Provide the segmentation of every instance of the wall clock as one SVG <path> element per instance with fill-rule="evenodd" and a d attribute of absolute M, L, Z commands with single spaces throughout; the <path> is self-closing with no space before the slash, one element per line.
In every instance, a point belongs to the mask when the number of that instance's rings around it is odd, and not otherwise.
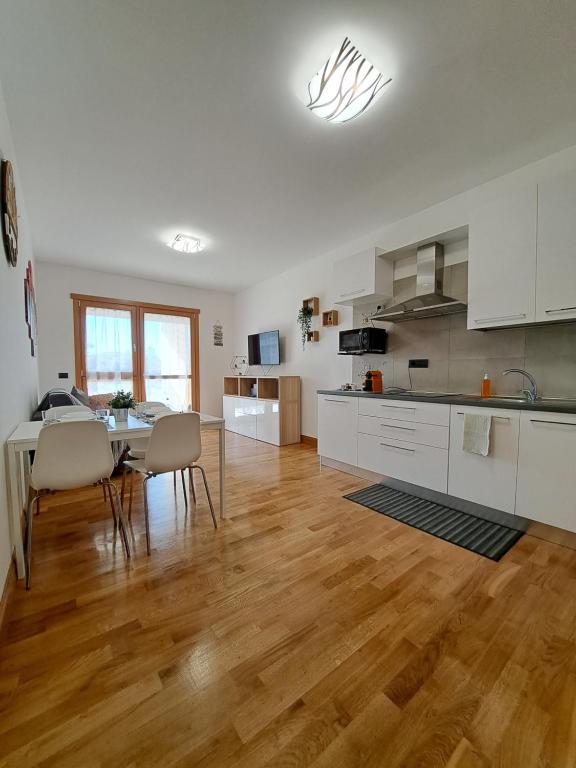
<path fill-rule="evenodd" d="M 0 194 L 2 225 L 2 231 L 4 247 L 7 259 L 12 266 L 16 266 L 17 262 L 18 246 L 18 233 L 17 214 L 16 195 L 12 165 L 10 161 L 2 160 L 1 165 L 1 173 Z"/>

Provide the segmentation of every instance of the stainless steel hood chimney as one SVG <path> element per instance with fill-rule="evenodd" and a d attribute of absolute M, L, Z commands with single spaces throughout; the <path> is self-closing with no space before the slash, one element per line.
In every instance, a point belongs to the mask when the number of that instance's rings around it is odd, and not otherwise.
<path fill-rule="evenodd" d="M 434 242 L 418 248 L 417 253 L 416 286 L 416 296 L 406 301 L 380 310 L 370 317 L 373 320 L 397 322 L 455 314 L 466 311 L 467 305 L 463 302 L 443 295 L 444 249 L 442 243 Z"/>

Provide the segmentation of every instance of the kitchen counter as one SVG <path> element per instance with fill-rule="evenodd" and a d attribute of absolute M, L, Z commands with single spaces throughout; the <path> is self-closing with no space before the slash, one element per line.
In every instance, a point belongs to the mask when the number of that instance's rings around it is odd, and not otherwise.
<path fill-rule="evenodd" d="M 472 406 L 546 412 L 576 414 L 576 399 L 571 400 L 541 399 L 533 403 L 523 399 L 502 397 L 481 398 L 477 395 L 412 392 L 395 393 L 374 393 L 361 391 L 339 390 L 330 390 L 323 389 L 317 390 L 317 394 L 377 399 L 433 403 L 453 405 Z"/>

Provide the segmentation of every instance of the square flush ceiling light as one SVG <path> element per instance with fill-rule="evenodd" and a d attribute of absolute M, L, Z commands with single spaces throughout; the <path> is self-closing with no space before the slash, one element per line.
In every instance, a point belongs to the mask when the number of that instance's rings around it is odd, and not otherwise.
<path fill-rule="evenodd" d="M 202 251 L 204 246 L 199 238 L 184 234 L 177 234 L 171 242 L 167 243 L 167 245 L 178 252 L 189 253 L 194 253 Z"/>
<path fill-rule="evenodd" d="M 387 78 L 363 57 L 347 36 L 340 47 L 334 51 L 324 66 L 312 79 L 308 85 L 309 99 L 307 106 L 315 115 L 332 122 L 347 122 L 359 116 L 373 104 L 385 86 L 391 82 L 391 77 Z"/>

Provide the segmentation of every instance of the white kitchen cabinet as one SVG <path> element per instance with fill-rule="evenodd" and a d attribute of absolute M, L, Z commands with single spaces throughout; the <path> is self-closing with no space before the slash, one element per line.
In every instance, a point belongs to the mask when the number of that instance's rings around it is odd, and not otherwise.
<path fill-rule="evenodd" d="M 449 428 L 445 426 L 407 421 L 372 416 L 358 415 L 358 429 L 359 433 L 369 434 L 386 438 L 390 438 L 447 449 L 449 445 Z"/>
<path fill-rule="evenodd" d="M 254 398 L 243 398 L 235 396 L 223 396 L 223 416 L 225 420 L 226 430 L 249 437 L 257 439 L 280 446 L 280 425 L 279 410 L 280 406 L 278 402 Z"/>
<path fill-rule="evenodd" d="M 358 466 L 384 476 L 393 478 L 437 491 L 447 493 L 448 450 L 391 438 L 364 434 L 358 434 Z"/>
<path fill-rule="evenodd" d="M 468 329 L 480 329 L 509 326 L 534 322 L 536 314 L 536 300 L 537 188 L 535 183 L 486 203 L 474 212 L 469 225 L 468 270 Z"/>
<path fill-rule="evenodd" d="M 391 400 L 372 397 L 368 398 L 359 398 L 359 415 L 379 417 L 444 426 L 448 426 L 450 422 L 450 406 L 445 404 L 396 400 Z"/>
<path fill-rule="evenodd" d="M 258 440 L 278 445 L 280 444 L 280 423 L 279 412 L 280 406 L 279 402 L 264 400 L 258 400 L 256 404 L 257 413 L 256 416 L 256 436 Z"/>
<path fill-rule="evenodd" d="M 526 518 L 576 532 L 576 415 L 561 414 L 544 412 L 523 412 L 521 416 L 520 429 L 516 513 Z"/>
<path fill-rule="evenodd" d="M 318 453 L 322 456 L 355 466 L 357 465 L 357 442 L 358 398 L 346 396 L 328 395 L 318 395 Z"/>
<path fill-rule="evenodd" d="M 371 248 L 360 253 L 335 262 L 333 268 L 335 303 L 350 305 L 380 300 L 384 302 L 393 296 L 393 263 L 379 256 L 377 248 Z"/>
<path fill-rule="evenodd" d="M 538 184 L 538 237 L 537 260 L 536 320 L 543 322 L 576 319 L 576 172 L 570 172 L 544 181 Z"/>
<path fill-rule="evenodd" d="M 224 396 L 223 399 L 223 413 L 226 425 L 226 429 L 248 437 L 257 438 L 257 404 L 254 399 L 249 398 L 229 397 Z"/>
<path fill-rule="evenodd" d="M 513 514 L 515 509 L 515 501 L 518 455 L 518 441 L 520 418 L 520 412 L 516 410 L 493 409 L 452 405 L 451 410 L 450 443 L 448 489 L 449 494 L 476 503 Z M 462 446 L 465 413 L 488 415 L 492 416 L 490 450 L 487 457 L 463 451 Z"/>

